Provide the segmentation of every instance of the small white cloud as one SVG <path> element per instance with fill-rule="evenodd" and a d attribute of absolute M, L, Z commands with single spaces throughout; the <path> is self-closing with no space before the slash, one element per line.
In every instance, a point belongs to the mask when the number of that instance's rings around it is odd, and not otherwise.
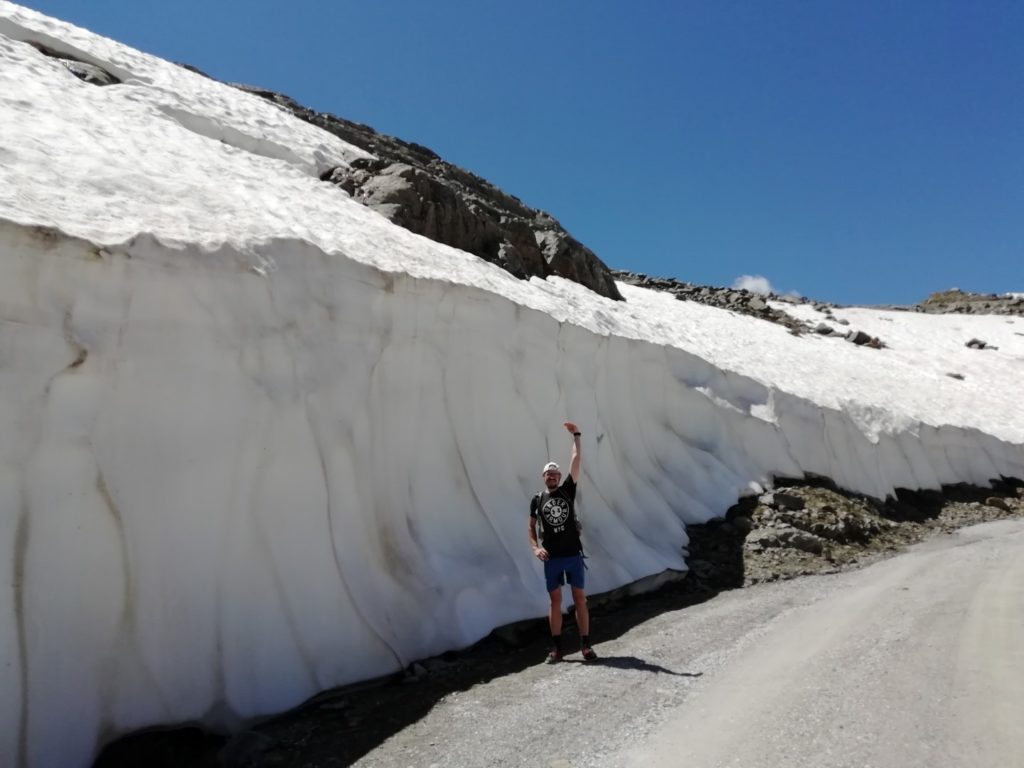
<path fill-rule="evenodd" d="M 765 295 L 771 293 L 776 293 L 769 280 L 763 276 L 751 275 L 742 275 L 735 280 L 732 286 L 733 289 L 746 290 L 755 293 Z"/>

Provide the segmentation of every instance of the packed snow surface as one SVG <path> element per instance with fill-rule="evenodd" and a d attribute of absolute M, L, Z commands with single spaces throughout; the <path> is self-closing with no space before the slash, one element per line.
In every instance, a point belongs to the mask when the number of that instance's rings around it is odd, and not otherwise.
<path fill-rule="evenodd" d="M 403 231 L 317 178 L 324 169 L 367 155 L 263 100 L 11 3 L 0 2 L 0 560 L 11 582 L 0 594 L 0 766 L 85 766 L 103 741 L 142 726 L 194 721 L 221 728 L 295 705 L 320 689 L 393 671 L 418 658 L 474 642 L 500 624 L 545 613 L 542 571 L 526 544 L 527 503 L 546 460 L 567 461 L 571 443 L 560 422 L 572 419 L 583 428 L 582 510 L 590 592 L 608 590 L 685 564 L 686 524 L 723 514 L 737 496 L 769 485 L 773 475 L 823 474 L 854 490 L 883 497 L 896 489 L 1024 475 L 1024 321 L 992 316 L 932 316 L 849 308 L 834 314 L 889 345 L 877 351 L 829 337 L 793 337 L 782 327 L 626 285 L 617 303 L 561 279 L 521 281 L 477 258 Z M 28 42 L 101 66 L 123 82 L 103 88 L 84 82 Z M 812 306 L 787 311 L 822 322 Z M 973 336 L 999 349 L 966 349 Z"/>

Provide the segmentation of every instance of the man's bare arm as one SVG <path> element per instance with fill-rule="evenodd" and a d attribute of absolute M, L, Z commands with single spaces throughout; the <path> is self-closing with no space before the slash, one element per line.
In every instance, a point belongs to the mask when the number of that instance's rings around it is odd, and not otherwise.
<path fill-rule="evenodd" d="M 532 516 L 529 520 L 529 540 L 533 551 L 536 557 L 542 561 L 548 559 L 548 555 L 547 550 L 540 546 L 537 537 L 535 524 L 535 520 Z"/>
<path fill-rule="evenodd" d="M 572 422 L 565 422 L 564 425 L 573 437 L 573 445 L 569 471 L 575 483 L 578 484 L 581 465 L 581 442 L 580 431 L 576 424 Z"/>

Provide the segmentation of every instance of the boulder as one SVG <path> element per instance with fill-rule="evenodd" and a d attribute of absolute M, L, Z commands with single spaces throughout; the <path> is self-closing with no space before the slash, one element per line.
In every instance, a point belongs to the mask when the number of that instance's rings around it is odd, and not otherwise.
<path fill-rule="evenodd" d="M 1004 511 L 1010 512 L 1014 511 L 1004 499 L 997 497 L 989 497 L 985 499 L 985 505 L 998 508 Z"/>
<path fill-rule="evenodd" d="M 967 348 L 982 349 L 998 350 L 998 347 L 993 346 L 982 340 L 975 338 L 973 338 L 964 344 Z"/>
<path fill-rule="evenodd" d="M 869 334 L 859 330 L 851 330 L 843 337 L 848 341 L 856 345 L 877 349 L 881 349 L 886 346 L 879 338 L 870 336 Z"/>
<path fill-rule="evenodd" d="M 806 503 L 804 499 L 793 494 L 774 492 L 773 506 L 778 509 L 782 510 L 797 511 L 804 509 L 806 507 Z"/>

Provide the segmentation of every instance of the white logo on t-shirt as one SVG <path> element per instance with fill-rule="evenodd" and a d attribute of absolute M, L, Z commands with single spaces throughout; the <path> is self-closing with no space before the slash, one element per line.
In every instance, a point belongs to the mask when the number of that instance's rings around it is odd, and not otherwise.
<path fill-rule="evenodd" d="M 556 497 L 548 500 L 544 505 L 542 509 L 542 515 L 545 521 L 549 526 L 556 527 L 563 526 L 568 518 L 569 514 L 569 506 L 567 500 Z"/>

